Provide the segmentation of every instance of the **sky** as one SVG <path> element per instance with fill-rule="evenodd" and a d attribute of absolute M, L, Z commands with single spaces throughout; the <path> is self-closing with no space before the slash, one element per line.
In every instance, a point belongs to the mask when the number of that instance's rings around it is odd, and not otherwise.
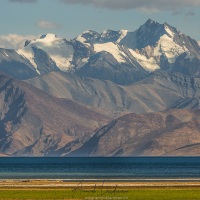
<path fill-rule="evenodd" d="M 84 31 L 90 29 L 99 32 L 108 29 L 116 30 L 125 29 L 132 31 L 136 30 L 141 25 L 150 18 L 160 23 L 166 22 L 171 25 L 177 28 L 182 32 L 190 36 L 200 42 L 200 0 L 0 0 L 0 6 L 1 10 L 0 15 L 0 23 L 1 27 L 0 32 L 0 47 L 9 48 L 22 48 L 25 39 L 32 39 L 46 33 L 53 33 L 67 39 L 73 39 Z"/>

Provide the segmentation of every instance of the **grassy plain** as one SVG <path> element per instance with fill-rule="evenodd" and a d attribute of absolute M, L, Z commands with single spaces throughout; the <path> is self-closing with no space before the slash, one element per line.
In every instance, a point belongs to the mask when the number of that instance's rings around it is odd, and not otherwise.
<path fill-rule="evenodd" d="M 47 182 L 33 182 L 0 182 L 0 199 L 30 199 L 59 199 L 94 200 L 196 200 L 200 199 L 200 183 L 194 182 L 195 183 L 189 182 L 163 182 L 147 183 L 149 182 L 141 183 L 125 183 L 111 182 L 107 183 L 93 182 L 72 183 L 52 182 L 53 181 Z"/>

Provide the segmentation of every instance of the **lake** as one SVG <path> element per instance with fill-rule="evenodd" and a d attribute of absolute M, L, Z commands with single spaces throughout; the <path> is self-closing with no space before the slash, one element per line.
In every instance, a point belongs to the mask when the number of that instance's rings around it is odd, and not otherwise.
<path fill-rule="evenodd" d="M 137 181 L 135 180 L 168 179 L 194 179 L 192 178 L 200 179 L 200 157 L 136 157 L 130 158 L 127 157 L 107 158 L 53 158 L 49 157 L 45 158 L 22 157 L 18 158 L 2 157 L 0 159 L 0 179 L 53 179 L 74 180 L 84 179 L 88 180 L 93 179 L 117 179 L 122 181 L 126 180 Z"/>

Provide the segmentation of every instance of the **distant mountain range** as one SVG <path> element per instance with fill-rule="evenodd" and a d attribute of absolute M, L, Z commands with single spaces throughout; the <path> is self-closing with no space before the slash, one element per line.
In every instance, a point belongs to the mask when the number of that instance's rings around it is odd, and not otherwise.
<path fill-rule="evenodd" d="M 96 32 L 89 30 L 72 40 L 68 41 L 53 34 L 49 34 L 43 35 L 38 39 L 31 41 L 26 41 L 24 49 L 12 50 L 1 49 L 0 54 L 1 63 L 0 64 L 0 70 L 16 78 L 23 80 L 46 74 L 53 71 L 61 71 L 74 73 L 80 76 L 88 77 L 103 80 L 109 80 L 115 83 L 123 85 L 129 84 L 143 79 L 156 70 L 161 69 L 166 71 L 179 72 L 197 77 L 199 77 L 199 62 L 200 56 L 199 54 L 200 48 L 197 42 L 166 23 L 160 24 L 150 19 L 137 30 L 133 32 L 123 30 L 117 31 L 107 30 L 100 34 Z"/>
<path fill-rule="evenodd" d="M 37 39 L 25 42 L 24 48 L 16 50 L 10 49 L 0 49 L 0 111 L 0 154 L 20 156 L 24 155 L 37 156 L 110 156 L 159 155 L 198 155 L 200 140 L 199 118 L 200 100 L 200 47 L 198 42 L 166 23 L 160 24 L 150 19 L 135 31 L 122 30 L 118 31 L 107 30 L 100 34 L 89 29 L 70 41 L 52 34 L 43 35 Z"/>

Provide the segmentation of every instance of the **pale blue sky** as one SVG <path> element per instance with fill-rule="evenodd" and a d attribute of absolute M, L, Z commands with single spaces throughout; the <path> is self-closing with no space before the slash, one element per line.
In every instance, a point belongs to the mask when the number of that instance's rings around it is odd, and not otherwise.
<path fill-rule="evenodd" d="M 74 38 L 85 30 L 90 29 L 100 32 L 106 29 L 110 29 L 117 30 L 122 29 L 135 30 L 149 18 L 150 18 L 161 23 L 166 22 L 173 26 L 177 27 L 180 30 L 195 39 L 200 41 L 200 0 L 177 0 L 171 1 L 159 0 L 120 0 L 93 0 L 33 0 L 31 4 L 31 0 L 0 0 L 0 23 L 1 27 L 0 35 L 4 35 L 13 33 L 21 35 L 37 35 L 51 32 L 67 38 Z M 181 6 L 178 5 L 179 2 Z"/>

